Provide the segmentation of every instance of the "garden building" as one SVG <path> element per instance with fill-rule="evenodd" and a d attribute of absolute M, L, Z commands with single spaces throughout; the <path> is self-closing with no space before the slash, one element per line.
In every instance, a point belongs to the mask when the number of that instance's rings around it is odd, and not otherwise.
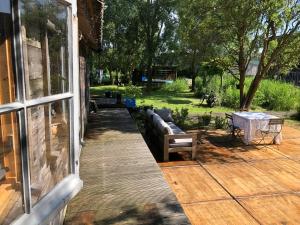
<path fill-rule="evenodd" d="M 87 112 L 86 77 L 85 55 L 88 49 L 99 50 L 101 46 L 102 30 L 103 2 L 98 0 L 18 0 L 1 0 L 0 7 L 0 224 L 60 224 L 63 220 L 65 208 L 69 200 L 77 194 L 83 185 L 78 175 L 79 167 L 78 163 Z"/>

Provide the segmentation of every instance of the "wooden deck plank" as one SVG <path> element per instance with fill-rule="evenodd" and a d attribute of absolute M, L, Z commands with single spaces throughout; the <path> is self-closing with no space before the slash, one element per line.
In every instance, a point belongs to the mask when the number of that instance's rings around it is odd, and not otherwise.
<path fill-rule="evenodd" d="M 267 159 L 271 159 L 286 158 L 283 154 L 281 154 L 273 149 L 274 148 L 266 147 L 262 148 L 258 148 L 254 146 L 238 146 L 240 147 L 228 148 L 229 150 L 234 152 L 237 156 L 242 158 L 243 160 L 247 162 L 263 160 Z"/>
<path fill-rule="evenodd" d="M 232 195 L 236 197 L 241 196 L 245 196 L 262 194 L 275 193 L 287 191 L 289 190 L 270 178 L 268 174 L 255 168 L 255 167 L 247 163 L 231 163 L 229 164 L 225 164 L 205 165 L 204 167 L 216 178 L 219 183 L 229 191 Z"/>
<path fill-rule="evenodd" d="M 295 194 L 284 195 L 264 196 L 260 196 L 252 198 L 247 198 L 239 200 L 244 207 L 262 224 L 269 225 L 295 224 L 299 224 L 300 220 L 300 196 Z"/>
<path fill-rule="evenodd" d="M 217 201 L 204 202 L 195 204 L 184 204 L 183 207 L 185 212 L 193 225 L 223 225 L 252 224 L 258 224 L 238 203 L 233 200 L 221 200 Z"/>
<path fill-rule="evenodd" d="M 66 216 L 65 224 L 177 224 L 179 222 L 183 224 L 190 224 L 175 196 L 165 180 L 160 169 L 143 139 L 130 115 L 126 109 L 102 109 L 89 118 L 88 131 L 85 146 L 82 151 L 80 162 L 80 176 L 84 183 L 84 187 L 81 191 L 69 204 Z"/>
<path fill-rule="evenodd" d="M 258 162 L 254 162 L 252 165 L 256 168 L 262 171 L 267 174 L 270 178 L 278 183 L 282 186 L 286 188 L 290 191 L 300 191 L 300 163 L 287 159 L 278 159 L 274 160 L 270 160 Z"/>
<path fill-rule="evenodd" d="M 231 163 L 240 162 L 244 162 L 243 158 L 238 155 L 232 151 L 228 150 L 228 148 L 220 146 L 216 146 L 208 142 L 198 146 L 196 155 L 196 159 L 202 164 L 208 165 L 209 164 Z"/>
<path fill-rule="evenodd" d="M 230 198 L 230 195 L 208 175 L 202 167 L 198 166 L 189 166 L 185 167 L 175 167 L 171 168 L 167 167 L 163 167 L 162 170 L 166 179 L 171 187 L 175 193 L 180 203 L 192 203 L 202 201 L 207 201 L 221 199 L 226 199 Z"/>
<path fill-rule="evenodd" d="M 300 138 L 298 139 L 292 139 L 284 140 L 275 150 L 284 155 L 292 159 L 296 160 L 300 160 Z"/>

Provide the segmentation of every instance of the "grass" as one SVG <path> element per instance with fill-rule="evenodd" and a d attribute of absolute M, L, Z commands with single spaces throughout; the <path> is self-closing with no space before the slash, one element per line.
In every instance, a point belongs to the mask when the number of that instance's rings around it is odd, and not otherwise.
<path fill-rule="evenodd" d="M 233 111 L 233 109 L 224 107 L 219 107 L 219 106 L 211 108 L 207 107 L 205 105 L 200 105 L 200 99 L 195 97 L 194 98 L 194 93 L 188 91 L 179 93 L 171 93 L 164 91 L 160 90 L 156 90 L 149 93 L 145 92 L 142 97 L 137 99 L 137 106 L 153 105 L 153 107 L 157 108 L 161 108 L 165 107 L 174 110 L 177 108 L 179 109 L 184 108 L 188 108 L 190 114 L 202 114 L 206 112 L 228 112 Z M 125 87 L 120 87 L 112 85 L 107 86 L 90 87 L 91 95 L 95 95 L 104 96 L 105 91 L 117 91 L 124 95 L 125 91 Z"/>

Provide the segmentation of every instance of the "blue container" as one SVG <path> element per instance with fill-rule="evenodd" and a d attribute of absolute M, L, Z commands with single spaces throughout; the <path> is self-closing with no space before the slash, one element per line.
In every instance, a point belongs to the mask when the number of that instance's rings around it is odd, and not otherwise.
<path fill-rule="evenodd" d="M 125 106 L 128 108 L 136 108 L 136 99 L 134 98 L 125 98 L 124 101 Z"/>

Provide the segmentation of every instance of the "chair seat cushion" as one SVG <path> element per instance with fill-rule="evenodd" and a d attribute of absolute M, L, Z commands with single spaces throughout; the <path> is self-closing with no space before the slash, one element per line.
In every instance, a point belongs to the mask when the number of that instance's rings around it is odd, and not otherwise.
<path fill-rule="evenodd" d="M 188 139 L 176 139 L 175 138 L 174 143 L 170 143 L 170 145 L 168 145 L 172 148 L 179 147 L 192 147 L 192 139 L 190 138 L 186 138 Z"/>

